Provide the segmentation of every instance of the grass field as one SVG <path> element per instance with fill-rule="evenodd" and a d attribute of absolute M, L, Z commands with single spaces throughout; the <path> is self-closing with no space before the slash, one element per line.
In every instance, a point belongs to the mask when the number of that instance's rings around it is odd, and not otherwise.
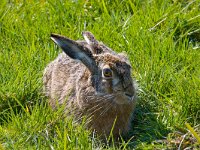
<path fill-rule="evenodd" d="M 113 1 L 109 0 L 60 0 L 56 1 L 52 0 L 1 0 L 0 5 L 0 149 L 98 149 L 200 149 L 200 139 L 200 0 L 195 0 L 117 0 Z M 65 35 L 73 39 L 77 39 L 81 38 L 81 32 L 86 30 L 91 31 L 97 38 L 118 52 L 126 51 L 131 61 L 133 72 L 133 76 L 137 81 L 139 85 L 138 95 L 138 101 L 132 124 L 132 130 L 119 145 L 112 144 L 106 145 L 88 131 L 84 129 L 84 123 L 78 125 L 73 123 L 72 118 L 61 118 L 62 108 L 54 113 L 47 104 L 47 100 L 42 94 L 42 76 L 43 70 L 47 64 L 57 56 L 60 51 L 50 39 L 50 33 L 56 33 Z"/>

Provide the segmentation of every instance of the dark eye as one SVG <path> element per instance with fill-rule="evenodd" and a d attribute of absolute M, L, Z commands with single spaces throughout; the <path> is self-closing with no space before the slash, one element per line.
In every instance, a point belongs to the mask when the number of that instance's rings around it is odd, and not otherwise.
<path fill-rule="evenodd" d="M 112 70 L 109 68 L 104 68 L 103 71 L 103 76 L 109 78 L 107 77 L 112 77 Z"/>

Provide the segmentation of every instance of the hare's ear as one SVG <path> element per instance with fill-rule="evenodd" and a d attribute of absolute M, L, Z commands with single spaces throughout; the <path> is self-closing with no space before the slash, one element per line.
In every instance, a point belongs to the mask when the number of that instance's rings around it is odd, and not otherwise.
<path fill-rule="evenodd" d="M 92 54 L 88 48 L 83 45 L 79 44 L 79 43 L 68 38 L 60 35 L 55 34 L 51 34 L 51 38 L 67 55 L 73 59 L 75 59 L 80 60 L 94 75 L 97 71 L 97 67 L 94 59 L 92 55 Z"/>
<path fill-rule="evenodd" d="M 93 54 L 97 54 L 102 53 L 103 50 L 101 49 L 98 41 L 97 41 L 92 33 L 88 31 L 83 31 L 82 34 L 86 42 L 91 46 Z"/>
<path fill-rule="evenodd" d="M 82 34 L 85 40 L 88 44 L 93 46 L 98 45 L 98 41 L 97 41 L 92 33 L 88 31 L 83 31 Z"/>

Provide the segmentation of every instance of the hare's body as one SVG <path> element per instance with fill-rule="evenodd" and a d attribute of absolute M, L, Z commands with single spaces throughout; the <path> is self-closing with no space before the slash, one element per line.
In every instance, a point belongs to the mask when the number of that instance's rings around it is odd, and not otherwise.
<path fill-rule="evenodd" d="M 46 95 L 50 97 L 50 104 L 52 107 L 56 107 L 57 104 L 63 104 L 67 97 L 69 96 L 69 100 L 67 101 L 75 101 L 76 97 L 75 93 L 76 87 L 75 85 L 77 81 L 77 77 L 82 76 L 86 67 L 82 64 L 77 62 L 70 58 L 63 52 L 64 53 L 59 54 L 59 56 L 46 67 L 45 70 L 43 78 L 44 85 Z"/>
<path fill-rule="evenodd" d="M 114 128 L 112 132 L 115 137 L 128 131 L 130 126 L 131 116 L 135 106 L 135 89 L 134 84 L 130 75 L 130 66 L 127 59 L 124 55 L 117 54 L 107 47 L 94 39 L 89 38 L 94 38 L 91 33 L 85 31 L 86 37 L 86 42 L 80 41 L 73 41 L 64 37 L 56 35 L 52 35 L 52 39 L 65 51 L 59 55 L 59 56 L 46 67 L 43 79 L 45 91 L 50 100 L 50 105 L 53 107 L 60 106 L 57 104 L 64 104 L 68 112 L 73 112 L 77 120 L 82 116 L 86 116 L 90 120 L 87 127 L 94 129 L 98 134 L 109 135 L 114 124 Z M 81 60 L 79 62 L 73 59 Z"/>

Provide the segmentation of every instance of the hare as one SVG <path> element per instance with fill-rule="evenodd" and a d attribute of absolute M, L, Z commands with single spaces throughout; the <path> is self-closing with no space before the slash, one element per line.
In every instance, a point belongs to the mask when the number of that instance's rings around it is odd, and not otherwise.
<path fill-rule="evenodd" d="M 109 136 L 111 130 L 114 137 L 118 137 L 128 132 L 130 128 L 130 123 L 133 110 L 134 111 L 136 100 L 136 87 L 131 75 L 131 65 L 126 55 L 122 53 L 117 53 L 102 43 L 96 40 L 92 33 L 86 31 L 81 33 L 85 40 L 81 40 L 75 41 L 63 36 L 56 34 L 51 34 L 51 39 L 64 51 L 59 56 L 46 67 L 43 75 L 44 91 L 48 98 L 51 107 L 55 108 L 59 104 L 63 104 L 67 111 L 73 110 L 77 121 L 80 117 L 84 116 L 88 117 L 90 120 L 87 127 L 95 131 L 98 135 Z"/>

